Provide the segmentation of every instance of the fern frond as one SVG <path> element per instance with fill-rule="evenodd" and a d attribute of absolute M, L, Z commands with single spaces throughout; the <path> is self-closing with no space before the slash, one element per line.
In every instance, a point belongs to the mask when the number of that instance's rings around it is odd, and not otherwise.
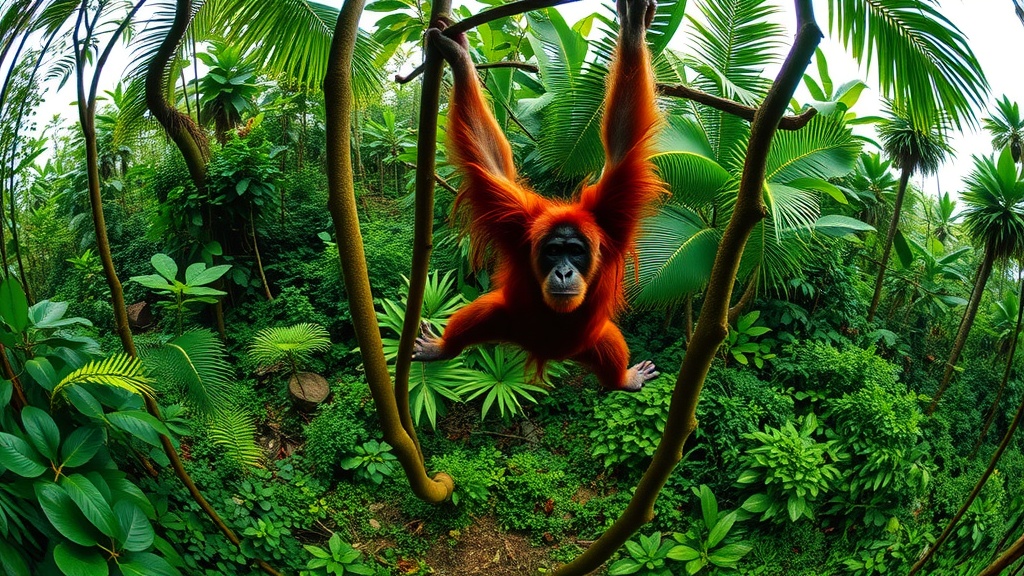
<path fill-rule="evenodd" d="M 210 416 L 229 405 L 231 386 L 234 376 L 231 366 L 227 361 L 223 344 L 215 334 L 206 330 L 193 330 L 171 340 L 162 346 L 146 352 L 143 358 L 146 367 L 158 385 L 164 389 L 172 388 L 184 390 L 189 404 L 201 415 Z"/>
<path fill-rule="evenodd" d="M 250 466 L 261 467 L 265 455 L 255 441 L 256 427 L 251 415 L 237 408 L 220 410 L 210 419 L 207 430 L 213 443 L 224 448 L 228 457 L 239 464 Z"/>
<path fill-rule="evenodd" d="M 68 388 L 76 385 L 89 384 L 96 384 L 125 390 L 131 393 L 150 397 L 154 396 L 151 380 L 144 375 L 142 363 L 136 358 L 121 353 L 113 355 L 101 361 L 91 361 L 85 366 L 73 372 L 60 381 L 53 390 L 52 398 L 56 398 Z"/>

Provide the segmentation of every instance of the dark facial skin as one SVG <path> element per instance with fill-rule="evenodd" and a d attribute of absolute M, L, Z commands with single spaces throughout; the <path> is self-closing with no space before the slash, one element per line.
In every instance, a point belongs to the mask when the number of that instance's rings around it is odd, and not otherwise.
<path fill-rule="evenodd" d="M 581 300 L 586 290 L 585 274 L 589 272 L 591 265 L 590 247 L 586 239 L 580 232 L 570 225 L 562 225 L 553 229 L 542 243 L 539 254 L 539 267 L 544 279 L 544 290 L 547 297 L 553 300 Z"/>

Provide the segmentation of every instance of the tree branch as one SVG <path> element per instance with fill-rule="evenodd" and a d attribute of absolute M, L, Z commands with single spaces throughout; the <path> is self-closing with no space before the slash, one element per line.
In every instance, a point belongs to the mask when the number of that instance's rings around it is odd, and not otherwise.
<path fill-rule="evenodd" d="M 531 11 L 574 2 L 579 0 L 520 0 L 484 11 L 449 26 L 443 32 L 448 38 L 454 38 L 459 34 L 481 25 L 497 19 L 516 15 Z M 396 76 L 395 81 L 400 84 L 407 83 L 424 72 L 424 65 L 420 65 L 406 76 Z"/>
<path fill-rule="evenodd" d="M 666 84 L 658 83 L 657 88 L 662 95 L 688 99 L 747 120 L 752 121 L 757 108 L 751 107 L 732 100 L 713 95 L 684 85 Z M 810 108 L 800 114 L 791 116 L 784 116 L 780 119 L 778 128 L 783 130 L 794 131 L 804 127 L 817 113 L 817 109 Z"/>

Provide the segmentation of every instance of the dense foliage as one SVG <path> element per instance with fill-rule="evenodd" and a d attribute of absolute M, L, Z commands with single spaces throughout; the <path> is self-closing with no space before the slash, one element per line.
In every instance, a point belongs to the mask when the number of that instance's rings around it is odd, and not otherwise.
<path fill-rule="evenodd" d="M 750 132 L 747 121 L 678 97 L 662 100 L 667 119 L 654 160 L 673 193 L 647 220 L 625 283 L 630 306 L 620 321 L 634 359 L 652 358 L 664 375 L 635 394 L 603 393 L 585 369 L 568 362 L 537 368 L 514 346 L 484 345 L 447 362 L 413 363 L 409 403 L 429 472 L 444 471 L 456 482 L 450 503 L 426 505 L 410 493 L 392 446 L 384 442 L 355 339 L 327 204 L 325 99 L 318 89 L 336 10 L 302 1 L 207 0 L 197 11 L 167 77 L 173 102 L 208 148 L 201 182 L 145 107 L 144 70 L 172 16 L 159 11 L 131 24 L 139 33 L 111 34 L 127 13 L 119 3 L 14 2 L 3 2 L 0 109 L 0 360 L 0 575 L 250 575 L 271 570 L 302 575 L 470 573 L 519 574 L 571 560 L 623 512 L 665 429 L 675 377 L 703 302 L 713 260 L 734 205 Z M 995 150 L 958 150 L 975 170 L 936 198 L 900 176 L 939 167 L 950 130 L 978 112 L 986 81 L 964 40 L 929 0 L 869 3 L 846 0 L 831 7 L 842 39 L 863 59 L 862 44 L 893 39 L 879 56 L 894 63 L 876 84 L 891 99 L 886 120 L 857 114 L 863 80 L 834 83 L 820 51 L 789 114 L 818 110 L 804 128 L 779 132 L 770 150 L 763 194 L 767 212 L 742 256 L 729 334 L 703 387 L 696 430 L 657 501 L 654 519 L 603 569 L 610 575 L 720 574 L 791 575 L 906 573 L 959 512 L 963 515 L 923 573 L 974 575 L 1021 536 L 1024 511 L 1024 447 L 1013 416 L 1024 400 L 1024 367 L 1020 355 L 1024 196 L 1020 149 L 1024 126 L 1017 105 L 1004 95 L 984 120 Z M 524 176 L 545 195 L 566 196 L 602 166 L 599 117 L 615 25 L 604 7 L 572 25 L 555 9 L 492 21 L 467 36 L 477 61 L 529 63 L 480 71 Z M 356 47 L 355 186 L 366 260 L 386 355 L 393 362 L 409 301 L 418 88 L 382 82 L 383 73 L 409 69 L 430 5 L 410 0 L 375 0 Z M 760 101 L 770 84 L 762 69 L 779 61 L 785 40 L 776 3 L 704 1 L 663 3 L 649 35 L 658 80 L 749 105 Z M 459 180 L 440 155 L 434 245 L 422 317 L 440 331 L 454 311 L 492 287 L 488 271 L 471 267 L 467 240 L 448 219 Z M 104 44 L 124 39 L 142 64 L 97 101 L 94 138 L 105 233 L 94 228 L 89 193 L 89 138 L 79 123 L 58 119 L 38 127 L 34 114 L 50 82 L 88 83 Z M 121 277 L 135 353 L 119 337 L 110 271 Z M 289 389 L 307 372 L 324 377 L 326 400 L 313 402 Z M 89 38 L 72 37 L 81 8 Z M 874 5 L 884 4 L 902 18 L 884 19 Z M 197 491 L 224 523 L 215 526 Z"/>

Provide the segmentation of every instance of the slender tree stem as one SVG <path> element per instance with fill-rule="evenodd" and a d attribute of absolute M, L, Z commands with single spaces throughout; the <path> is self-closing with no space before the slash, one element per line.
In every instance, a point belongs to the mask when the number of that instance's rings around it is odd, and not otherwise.
<path fill-rule="evenodd" d="M 980 493 L 993 473 L 1001 457 L 1010 443 L 1024 415 L 1024 398 L 1019 405 L 1012 423 L 1004 435 L 1000 444 L 990 459 L 988 466 L 975 485 L 972 491 L 960 508 L 934 543 L 928 550 L 923 557 L 916 562 L 907 576 L 912 576 L 922 569 L 951 534 L 959 521 Z M 993 571 L 991 565 L 981 574 L 998 574 L 1001 569 Z M 1007 551 L 1008 555 L 1020 542 Z M 993 563 L 994 567 L 999 560 Z M 1009 562 L 1003 566 L 1008 566 Z"/>
<path fill-rule="evenodd" d="M 335 227 L 340 260 L 354 326 L 363 361 L 366 379 L 371 389 L 385 439 L 393 448 L 414 493 L 428 502 L 442 502 L 449 498 L 455 486 L 447 474 L 439 474 L 432 479 L 427 476 L 416 444 L 403 427 L 384 354 L 369 281 L 354 192 L 350 132 L 352 104 L 351 64 L 359 17 L 362 13 L 364 0 L 346 0 L 341 9 L 332 41 L 324 87 L 327 130 L 327 158 L 329 193 L 328 207 Z"/>
<path fill-rule="evenodd" d="M 424 47 L 425 53 L 425 71 L 421 88 L 416 171 L 414 240 L 411 273 L 404 320 L 395 366 L 395 396 L 403 427 L 420 452 L 420 448 L 409 406 L 409 381 L 413 346 L 418 332 L 432 248 L 432 234 L 434 219 L 434 182 L 437 126 L 444 61 L 437 48 L 429 44 Z M 434 27 L 450 18 L 450 0 L 435 0 L 431 8 L 430 23 Z"/>
<path fill-rule="evenodd" d="M 887 233 L 877 275 L 872 299 L 867 317 L 867 322 L 872 322 L 878 308 L 886 270 L 894 239 L 898 226 L 902 207 L 911 172 L 910 167 L 904 167 L 902 171 L 896 198 L 894 204 L 893 213 Z"/>
<path fill-rule="evenodd" d="M 997 413 L 999 404 L 1011 374 L 1020 333 L 1024 319 L 1024 270 L 1020 278 L 1020 293 L 1018 301 L 1018 313 L 1014 331 L 1011 337 L 1010 347 L 999 389 L 973 448 L 970 457 L 973 461 Z"/>
<path fill-rule="evenodd" d="M 654 517 L 654 501 L 681 457 L 683 445 L 696 426 L 695 411 L 703 384 L 716 352 L 727 335 L 727 315 L 733 287 L 745 244 L 753 229 L 765 216 L 762 192 L 768 154 L 774 133 L 822 35 L 814 19 L 810 0 L 797 0 L 797 33 L 795 41 L 773 85 L 753 119 L 748 150 L 734 212 L 724 232 L 714 263 L 707 293 L 694 334 L 677 377 L 663 436 L 648 468 L 639 482 L 627 507 L 622 514 L 596 542 L 576 560 L 555 570 L 554 576 L 579 576 L 596 570 L 644 524 Z"/>

